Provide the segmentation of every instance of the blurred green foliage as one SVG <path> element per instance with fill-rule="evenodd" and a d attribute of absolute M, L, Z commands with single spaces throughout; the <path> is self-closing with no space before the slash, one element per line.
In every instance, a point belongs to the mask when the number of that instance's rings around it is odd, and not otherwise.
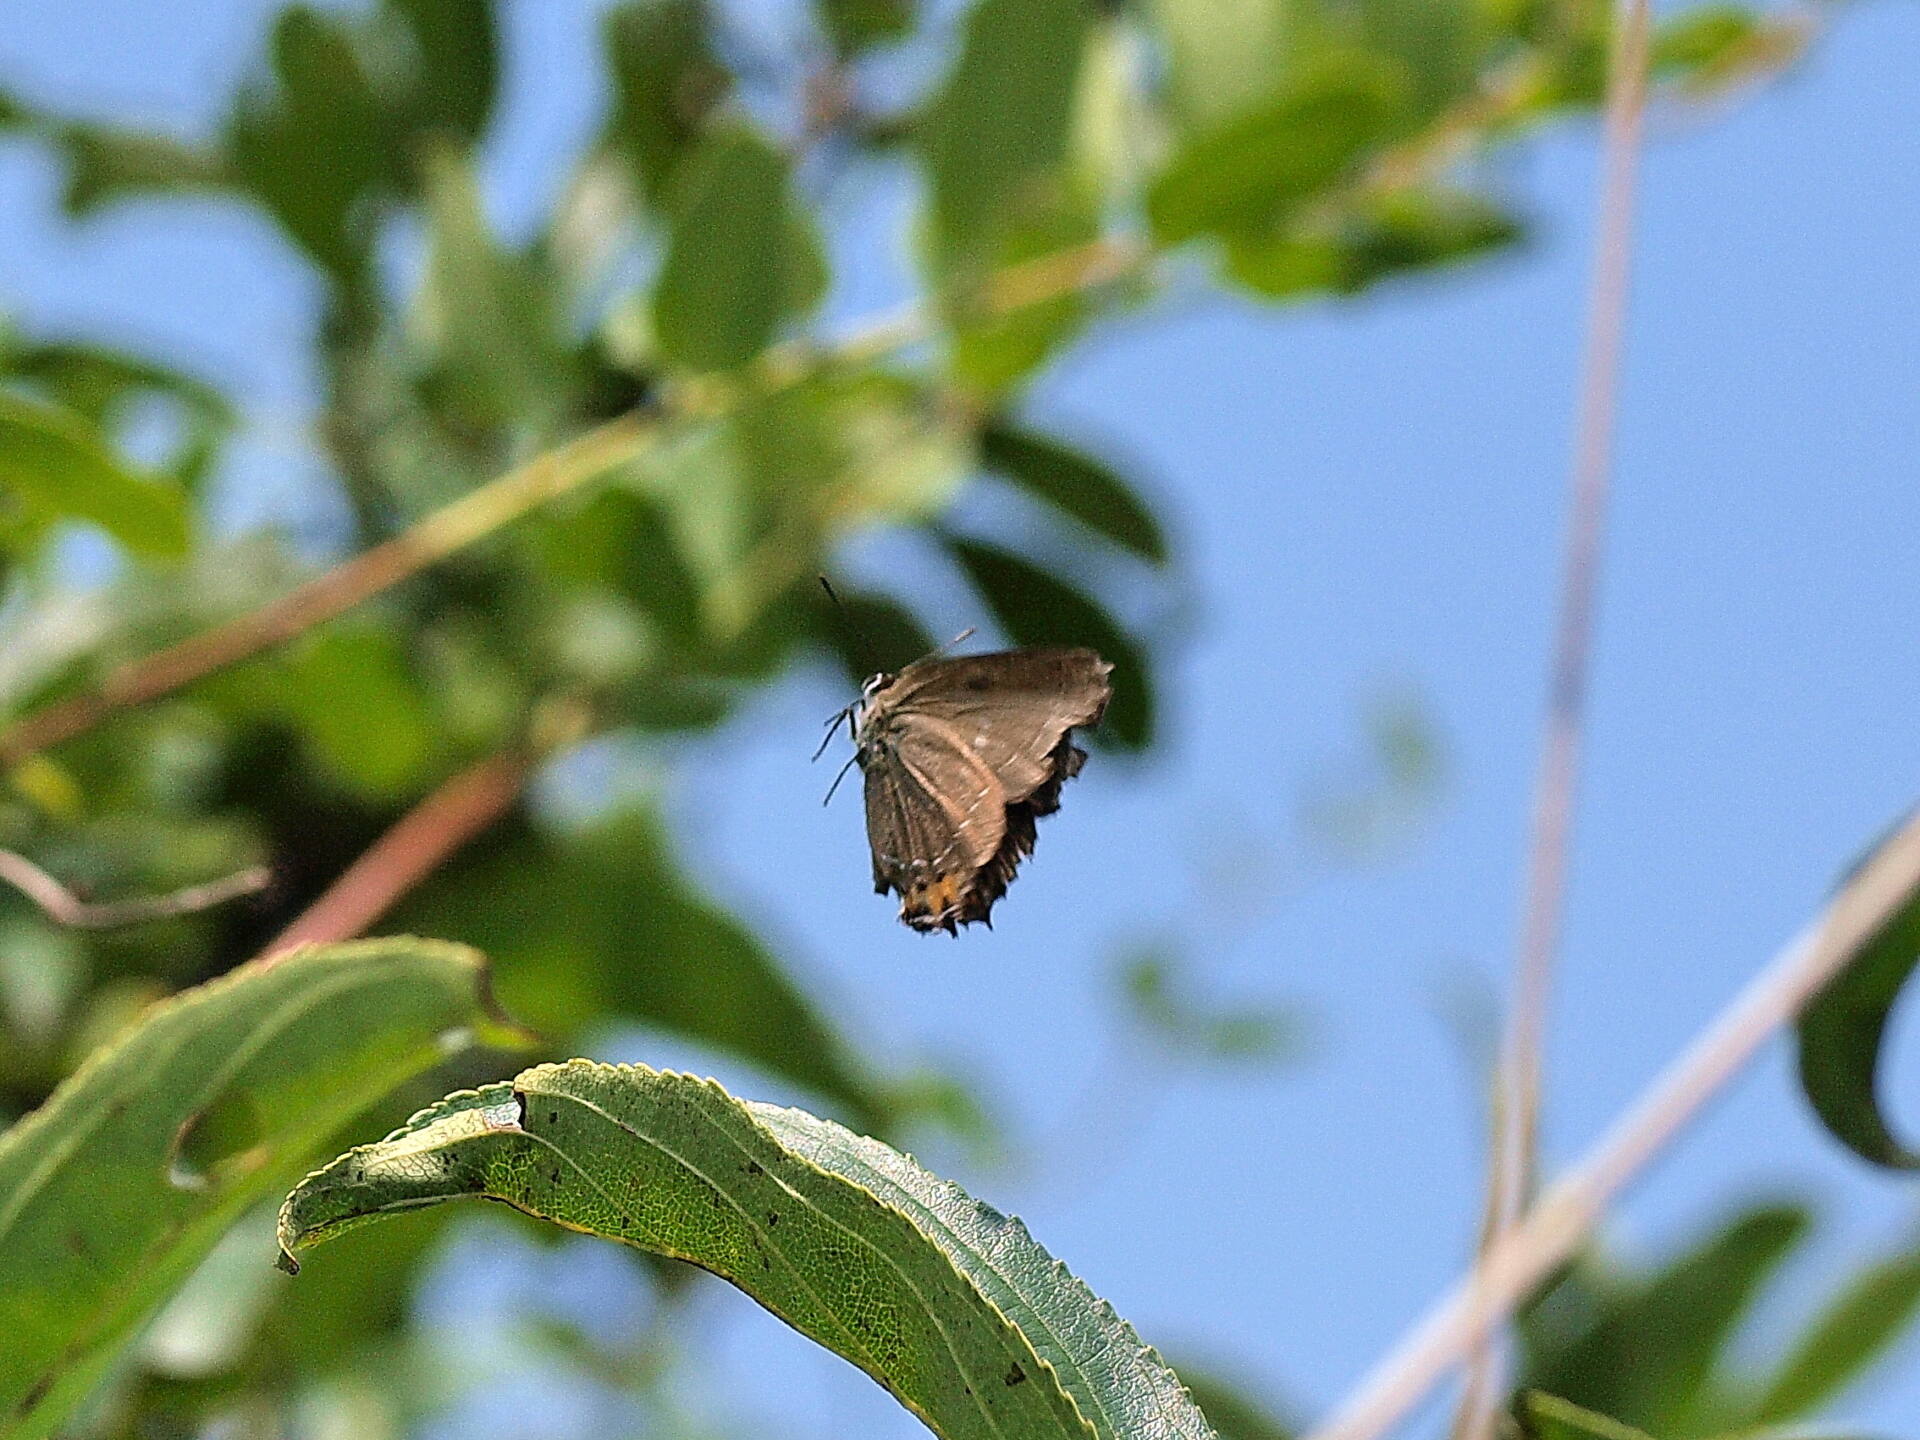
<path fill-rule="evenodd" d="M 1514 243 L 1524 207 L 1462 161 L 1599 98 L 1604 8 L 1497 0 L 981 0 L 957 10 L 898 0 L 796 2 L 813 42 L 765 57 L 707 0 L 622 0 L 600 27 L 607 116 L 527 239 L 496 234 L 475 172 L 510 60 L 493 0 L 376 0 L 280 8 L 216 132 L 199 141 L 27 104 L 0 75 L 0 130 L 59 159 L 65 212 L 80 224 L 139 200 L 248 207 L 311 269 L 323 299 L 311 345 L 320 394 L 311 434 L 349 521 L 320 556 L 273 533 L 231 537 L 208 526 L 208 503 L 240 417 L 186 366 L 74 337 L 0 331 L 0 712 L 15 719 L 109 682 L 118 665 L 250 613 L 343 556 L 370 551 L 600 421 L 642 412 L 651 436 L 630 462 L 471 542 L 341 619 L 134 709 L 45 753 L 15 755 L 0 793 L 0 841 L 99 899 L 163 891 L 265 860 L 277 884 L 257 901 L 94 936 L 63 932 L 12 892 L 0 892 L 0 1123 L 25 1113 L 147 1000 L 230 970 L 262 946 L 438 786 L 484 756 L 545 747 L 557 712 L 606 746 L 716 727 L 783 668 L 819 656 L 858 679 L 930 648 L 915 577 L 843 586 L 845 617 L 817 592 L 843 538 L 876 527 L 922 528 L 1006 640 L 1091 642 L 1119 666 L 1103 742 L 1137 751 L 1158 733 L 1160 653 L 1138 602 L 1175 584 L 1182 557 L 1151 497 L 1121 468 L 1022 419 L 1020 387 L 1098 319 L 1145 305 L 1175 252 L 1204 256 L 1223 283 L 1259 300 L 1347 293 Z M 767 941 L 688 875 L 660 810 L 637 790 L 599 816 L 562 821 L 520 802 L 409 894 L 390 922 L 485 945 L 507 1001 L 563 1056 L 608 1023 L 639 1022 L 694 1039 L 802 1087 L 851 1124 L 889 1134 L 972 1111 L 934 1076 L 893 1073 L 840 1029 Z M 189 1434 L 213 1416 L 285 1417 L 301 1405 L 405 1417 L 424 1409 L 406 1366 L 379 1366 L 433 1246 L 425 1226 L 384 1228 L 345 1277 L 262 1299 L 217 1373 L 183 1381 L 132 1355 L 87 1424 L 100 1433 Z M 813 319 L 835 293 L 825 175 L 852 154 L 925 199 L 912 223 L 922 320 L 825 337 Z M 1680 89 L 1725 83 L 1776 64 L 1792 36 L 1757 11 L 1712 4 L 1662 19 L 1660 76 Z M 1204 1014 L 1144 970 L 1133 993 L 1150 1022 L 1227 1052 L 1275 1039 L 1246 1016 Z M 952 500 L 981 478 L 1020 497 L 1022 532 L 990 541 L 947 517 Z M 59 541 L 78 526 L 113 542 L 111 574 L 76 580 Z M 1854 1303 L 1892 1323 L 1899 1286 L 1864 1282 Z M 1418 755 L 1381 742 L 1390 781 L 1420 788 Z M 944 56 L 903 94 L 898 60 Z M 413 1100 L 480 1077 L 450 1069 Z M 1802 1376 L 1835 1363 L 1810 1339 Z M 382 263 L 401 236 L 417 266 Z M 1781 1394 L 1826 1393 L 1804 1377 Z"/>

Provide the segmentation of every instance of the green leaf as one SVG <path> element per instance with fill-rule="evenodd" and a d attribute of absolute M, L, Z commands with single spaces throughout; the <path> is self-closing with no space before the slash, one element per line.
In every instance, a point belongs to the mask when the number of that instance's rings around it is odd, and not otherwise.
<path fill-rule="evenodd" d="M 1714 1366 L 1762 1287 L 1803 1239 L 1810 1222 L 1805 1209 L 1792 1205 L 1758 1205 L 1743 1211 L 1643 1282 L 1616 1292 L 1591 1326 L 1556 1352 L 1535 1355 L 1526 1382 L 1663 1435 L 1674 1434 L 1707 1392 Z"/>
<path fill-rule="evenodd" d="M 799 989 L 761 942 L 682 872 L 657 816 L 630 804 L 574 833 L 510 829 L 473 858 L 428 884 L 401 912 L 402 924 L 482 945 L 494 958 L 497 991 L 511 1011 L 540 1031 L 566 1039 L 613 1018 L 638 1021 L 730 1053 L 810 1090 L 862 1127 L 884 1129 L 893 1121 L 888 1098 L 825 1014 Z"/>
<path fill-rule="evenodd" d="M 1752 1411 L 1750 1424 L 1761 1425 L 1803 1419 L 1837 1397 L 1911 1327 L 1920 1307 L 1920 1253 L 1910 1251 L 1866 1267 L 1841 1290 L 1810 1325 L 1776 1369 Z"/>
<path fill-rule="evenodd" d="M 551 291 L 530 261 L 504 251 L 489 225 L 471 163 L 459 152 L 440 146 L 430 154 L 424 168 L 428 251 L 425 274 L 418 298 L 418 317 L 428 351 L 438 360 L 436 400 L 459 421 L 475 426 L 523 422 L 543 431 L 559 410 L 570 374 Z"/>
<path fill-rule="evenodd" d="M 1391 276 L 1462 261 L 1514 243 L 1524 233 L 1520 221 L 1493 202 L 1468 192 L 1430 189 L 1369 198 L 1352 209 L 1282 233 L 1235 235 L 1228 239 L 1225 268 L 1230 279 L 1265 298 L 1278 299 L 1318 292 L 1354 295 Z"/>
<path fill-rule="evenodd" d="M 189 536 L 185 497 L 177 487 L 144 477 L 120 459 L 81 416 L 59 407 L 35 403 L 0 391 L 0 485 L 48 513 L 97 525 L 131 551 L 158 556 L 178 556 L 186 550 Z"/>
<path fill-rule="evenodd" d="M 85 1395 L 116 1351 L 247 1207 L 287 1183 L 335 1128 L 390 1088 L 482 1036 L 506 1038 L 486 1007 L 481 959 L 460 947 L 410 940 L 386 940 L 303 951 L 271 963 L 254 963 L 147 1010 L 137 1025 L 96 1053 L 38 1110 L 0 1137 L 0 1320 L 9 1341 L 0 1351 L 0 1436 L 16 1440 L 46 1435 Z"/>
<path fill-rule="evenodd" d="M 133 196 L 190 193 L 218 188 L 228 182 L 227 170 L 221 158 L 158 133 L 87 123 L 69 123 L 60 128 L 57 141 L 67 161 L 67 176 L 61 205 L 70 217 L 86 217 L 108 205 Z"/>
<path fill-rule="evenodd" d="M 874 46 L 901 39 L 912 31 L 917 7 L 916 0 L 815 0 L 815 9 L 822 27 L 840 59 L 849 59 Z"/>
<path fill-rule="evenodd" d="M 734 1100 L 711 1080 L 578 1061 L 525 1071 L 513 1082 L 450 1097 L 377 1145 L 354 1150 L 304 1181 L 281 1210 L 281 1243 L 289 1254 L 372 1218 L 474 1194 L 656 1253 L 691 1261 L 730 1280 L 795 1328 L 862 1367 L 947 1440 L 1092 1435 L 1118 1440 L 1205 1440 L 1211 1433 L 1173 1375 L 1127 1326 L 1033 1241 L 1024 1227 L 927 1174 L 897 1152 L 804 1113 Z"/>
<path fill-rule="evenodd" d="M 1878 1097 L 1878 1076 L 1886 1027 L 1895 1002 L 1920 959 L 1920 894 L 1913 895 L 1860 949 L 1828 985 L 1802 1010 L 1797 1026 L 1801 1086 L 1819 1117 L 1833 1135 L 1864 1159 L 1893 1169 L 1920 1169 L 1920 1152 L 1895 1137 L 1885 1117 Z"/>
<path fill-rule="evenodd" d="M 407 124 L 412 131 L 443 134 L 470 146 L 480 141 L 496 104 L 499 83 L 499 44 L 492 0 L 385 0 L 386 8 L 403 22 L 410 33 L 413 63 L 407 74 L 409 98 Z"/>
<path fill-rule="evenodd" d="M 1095 735 L 1126 749 L 1141 749 L 1152 742 L 1156 707 L 1145 653 L 1095 599 L 1023 558 L 991 544 L 949 536 L 946 545 L 990 609 L 997 624 L 1016 643 L 1023 646 L 1059 644 L 1091 646 L 1113 665 L 1113 698 Z"/>
<path fill-rule="evenodd" d="M 1239 1382 L 1196 1366 L 1182 1357 L 1178 1370 L 1192 1400 L 1199 1408 L 1222 1440 L 1293 1440 L 1300 1427 L 1276 1414 L 1273 1405 Z"/>
<path fill-rule="evenodd" d="M 789 192 L 788 161 L 778 149 L 750 129 L 734 126 L 710 134 L 687 160 L 674 189 L 674 216 L 667 253 L 654 296 L 656 333 L 664 352 L 675 362 L 692 370 L 726 370 L 746 364 L 765 347 L 784 318 L 816 305 L 824 288 L 817 247 Z"/>
<path fill-rule="evenodd" d="M 1149 10 L 1167 59 L 1170 107 L 1184 132 L 1211 129 L 1254 108 L 1278 89 L 1292 55 L 1301 17 L 1298 0 L 1150 0 Z"/>
<path fill-rule="evenodd" d="M 1202 235 L 1246 235 L 1271 230 L 1311 198 L 1343 177 L 1357 160 L 1388 134 L 1403 113 L 1403 85 L 1394 70 L 1372 56 L 1350 54 L 1324 59 L 1260 109 L 1189 141 L 1173 158 L 1148 191 L 1147 210 L 1157 241 L 1168 246 Z"/>
<path fill-rule="evenodd" d="M 1169 557 L 1165 537 L 1154 515 L 1124 481 L 1105 465 L 1083 452 L 1004 421 L 992 421 L 980 432 L 981 460 L 984 467 L 1057 510 L 1145 559 L 1163 564 Z"/>
<path fill-rule="evenodd" d="M 359 282 L 368 262 L 375 217 L 368 208 L 373 197 L 392 182 L 405 157 L 392 142 L 387 111 L 345 22 L 302 4 L 281 11 L 270 39 L 275 86 L 246 92 L 228 126 L 229 152 L 236 176 L 312 259 L 339 281 Z"/>
<path fill-rule="evenodd" d="M 1084 0 L 978 0 L 966 20 L 958 61 L 928 109 L 918 132 L 918 147 L 931 189 L 931 229 L 936 275 L 974 281 L 1000 254 L 1005 237 L 1057 209 L 1069 147 L 1075 89 L 1090 28 L 1090 11 Z"/>
<path fill-rule="evenodd" d="M 1467 92 L 1475 81 L 1480 37 L 1477 0 L 1362 0 L 1361 29 L 1368 47 L 1389 56 L 1403 67 L 1420 114 L 1433 115 Z"/>
<path fill-rule="evenodd" d="M 713 52 L 711 12 L 704 0 L 632 0 L 608 13 L 603 31 L 614 88 L 613 110 L 609 125 L 609 141 L 632 162 L 641 192 L 655 206 L 663 204 L 682 160 L 698 143 L 707 118 L 731 90 L 732 76 Z"/>
<path fill-rule="evenodd" d="M 1542 1392 L 1534 1391 L 1520 1396 L 1516 1417 L 1527 1440 L 1654 1440 L 1646 1432 Z"/>

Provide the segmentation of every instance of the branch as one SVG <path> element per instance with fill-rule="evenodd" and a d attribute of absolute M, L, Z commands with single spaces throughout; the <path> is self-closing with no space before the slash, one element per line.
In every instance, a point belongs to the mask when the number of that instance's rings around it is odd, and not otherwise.
<path fill-rule="evenodd" d="M 1608 500 L 1632 242 L 1635 176 L 1647 89 L 1651 22 L 1648 0 L 1625 0 L 1607 84 L 1602 183 L 1564 557 L 1548 704 L 1537 774 L 1523 911 L 1492 1137 L 1483 1242 L 1496 1240 L 1519 1220 L 1534 1186 L 1538 1162 L 1543 1059 L 1554 968 L 1563 930 L 1568 865 Z M 1491 1342 L 1475 1357 L 1453 1432 L 1462 1440 L 1492 1440 L 1504 1368 Z"/>
<path fill-rule="evenodd" d="M 210 673 L 273 648 L 409 578 L 546 503 L 572 491 L 641 452 L 658 422 L 628 415 L 595 428 L 484 485 L 430 515 L 405 532 L 361 554 L 258 609 L 111 671 L 97 688 L 71 695 L 19 720 L 0 734 L 0 770 L 10 768 L 29 756 L 85 732 L 113 714 L 166 695 Z"/>
<path fill-rule="evenodd" d="M 249 867 L 226 877 L 159 896 L 95 904 L 80 899 L 47 872 L 17 852 L 0 849 L 0 880 L 22 893 L 58 925 L 84 929 L 108 929 L 194 913 L 264 889 L 270 881 L 270 872 L 263 866 Z"/>
<path fill-rule="evenodd" d="M 1586 1240 L 1610 1204 L 1781 1027 L 1787 1024 L 1920 890 L 1920 809 L 1848 881 L 1811 927 L 1787 945 L 1666 1070 L 1583 1158 L 1553 1185 L 1519 1225 L 1505 1234 L 1378 1366 L 1311 1440 L 1381 1440 L 1434 1385 Z"/>
<path fill-rule="evenodd" d="M 333 884 L 264 949 L 264 956 L 277 956 L 304 944 L 336 942 L 360 935 L 457 852 L 505 814 L 518 801 L 537 758 L 527 750 L 498 752 L 452 777 L 405 814 L 346 869 Z"/>

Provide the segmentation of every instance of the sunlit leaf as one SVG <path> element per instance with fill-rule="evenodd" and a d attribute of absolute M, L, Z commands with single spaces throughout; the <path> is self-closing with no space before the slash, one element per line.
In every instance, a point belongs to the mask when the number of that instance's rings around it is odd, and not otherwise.
<path fill-rule="evenodd" d="M 1803 1009 L 1797 1024 L 1800 1082 L 1817 1115 L 1833 1134 L 1862 1158 L 1893 1169 L 1920 1169 L 1920 1153 L 1895 1136 L 1883 1110 L 1877 1088 L 1886 1028 L 1894 1006 L 1920 958 L 1920 895 L 1914 895 L 1862 946 L 1836 977 Z"/>
<path fill-rule="evenodd" d="M 82 1399 L 121 1345 L 247 1207 L 287 1183 L 335 1127 L 395 1085 L 483 1034 L 497 1040 L 507 1035 L 485 1009 L 479 957 L 458 947 L 391 939 L 309 951 L 266 965 L 251 966 L 148 1010 L 137 1025 L 99 1052 L 36 1112 L 0 1136 L 0 1315 L 9 1343 L 0 1349 L 0 1434 L 14 1440 L 45 1434 Z"/>
<path fill-rule="evenodd" d="M 0 485 L 50 514 L 98 525 L 131 551 L 160 556 L 177 556 L 188 546 L 188 526 L 184 496 L 177 487 L 145 477 L 121 460 L 81 416 L 58 407 L 34 403 L 0 390 Z"/>
<path fill-rule="evenodd" d="M 711 1080 L 578 1061 L 524 1071 L 514 1082 L 451 1096 L 381 1143 L 350 1152 L 303 1182 L 282 1208 L 281 1243 L 291 1253 L 385 1214 L 476 1194 L 653 1252 L 693 1261 L 738 1285 L 794 1327 L 867 1371 L 941 1435 L 954 1440 L 1090 1436 L 1111 1440 L 1208 1440 L 1212 1433 L 1170 1370 L 1104 1305 L 1033 1241 L 1023 1226 L 929 1175 L 896 1151 L 802 1112 L 735 1101 Z"/>
<path fill-rule="evenodd" d="M 710 9 L 704 0 L 630 0 L 608 13 L 603 26 L 615 92 L 608 138 L 632 161 L 641 192 L 654 204 L 662 204 L 682 159 L 697 145 L 707 117 L 728 93 L 733 78 L 713 52 Z"/>
<path fill-rule="evenodd" d="M 1157 563 L 1168 560 L 1167 542 L 1156 517 L 1117 474 L 1095 458 L 1048 437 L 1002 421 L 989 423 L 980 434 L 981 462 L 985 468 L 1121 546 Z"/>
<path fill-rule="evenodd" d="M 655 329 L 662 348 L 673 361 L 692 370 L 724 370 L 745 364 L 765 347 L 784 318 L 811 308 L 819 299 L 824 278 L 819 269 L 816 249 L 788 191 L 788 160 L 772 144 L 742 125 L 712 132 L 688 158 L 673 187 L 670 245 L 655 291 Z"/>
<path fill-rule="evenodd" d="M 1152 0 L 1149 9 L 1168 58 L 1169 84 L 1174 111 L 1186 134 L 1210 130 L 1253 109 L 1279 89 L 1291 59 L 1303 9 L 1293 0 Z"/>
<path fill-rule="evenodd" d="M 1113 697 L 1095 737 L 1128 749 L 1140 749 L 1152 742 L 1155 720 L 1154 690 L 1145 654 L 1098 601 L 1026 559 L 1001 548 L 977 541 L 948 537 L 948 547 L 986 603 L 999 627 L 1019 645 L 1082 645 L 1092 647 L 1113 665 Z"/>
<path fill-rule="evenodd" d="M 1091 15 L 1085 0 L 978 0 L 966 19 L 959 57 L 921 123 L 919 149 L 931 186 L 931 237 L 938 275 L 976 278 L 1001 253 L 1001 238 L 1056 208 L 1067 159 L 1075 90 Z"/>
<path fill-rule="evenodd" d="M 1189 141 L 1154 182 L 1146 201 L 1156 237 L 1168 246 L 1204 234 L 1239 235 L 1270 230 L 1304 202 L 1346 174 L 1355 161 L 1386 135 L 1402 113 L 1403 86 L 1392 69 L 1363 54 L 1327 58 L 1258 110 Z"/>

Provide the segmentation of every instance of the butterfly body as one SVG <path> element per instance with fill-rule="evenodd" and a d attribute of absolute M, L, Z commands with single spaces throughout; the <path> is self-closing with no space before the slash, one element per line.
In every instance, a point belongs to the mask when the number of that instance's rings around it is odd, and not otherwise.
<path fill-rule="evenodd" d="M 1086 754 L 1071 742 L 1073 729 L 1097 723 L 1110 695 L 1109 665 L 1087 649 L 1028 649 L 969 656 L 929 658 L 866 682 L 855 723 L 856 759 L 863 773 L 875 892 L 899 894 L 901 921 L 922 932 L 980 921 L 990 923 L 992 905 L 1005 891 L 1022 859 L 1033 852 L 1036 819 L 1058 809 L 1061 786 L 1081 769 Z"/>

